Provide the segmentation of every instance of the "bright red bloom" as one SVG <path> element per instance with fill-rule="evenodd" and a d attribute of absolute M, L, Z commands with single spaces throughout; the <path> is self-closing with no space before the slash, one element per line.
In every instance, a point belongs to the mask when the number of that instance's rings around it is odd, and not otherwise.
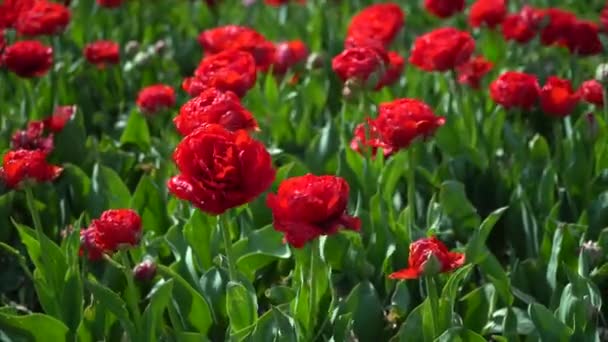
<path fill-rule="evenodd" d="M 596 80 L 587 80 L 580 85 L 578 92 L 581 98 L 585 101 L 591 104 L 598 106 L 602 106 L 604 103 L 603 98 L 603 94 L 604 90 L 602 84 Z"/>
<path fill-rule="evenodd" d="M 273 65 L 273 72 L 277 74 L 284 74 L 288 69 L 297 64 L 307 59 L 308 53 L 308 49 L 302 41 L 298 40 L 292 40 L 294 41 L 283 42 L 276 44 L 275 55 Z"/>
<path fill-rule="evenodd" d="M 48 35 L 52 35 L 63 31 L 70 21 L 71 14 L 69 9 L 62 4 L 38 0 L 26 11 L 21 12 L 15 24 L 16 31 L 25 36 Z"/>
<path fill-rule="evenodd" d="M 169 190 L 178 198 L 189 201 L 202 211 L 212 215 L 218 215 L 232 208 L 240 206 L 251 201 L 268 189 L 274 180 L 275 174 L 270 155 L 263 144 L 253 139 L 243 130 L 232 132 L 217 124 L 210 124 L 198 128 L 183 139 L 176 147 L 173 158 L 181 174 L 171 178 L 167 183 Z"/>
<path fill-rule="evenodd" d="M 223 91 L 231 91 L 235 93 L 240 97 L 244 96 L 249 89 L 254 85 L 257 77 L 255 61 L 249 53 L 237 50 L 229 50 L 210 56 L 206 57 L 201 61 L 194 74 L 194 78 L 184 80 L 182 87 L 192 96 L 196 96 L 205 89 L 213 87 Z"/>
<path fill-rule="evenodd" d="M 35 0 L 5 0 L 0 2 L 0 28 L 6 28 L 13 27 L 17 19 L 21 13 L 30 9 L 34 4 Z"/>
<path fill-rule="evenodd" d="M 139 108 L 146 113 L 154 113 L 162 109 L 167 109 L 173 107 L 176 102 L 176 97 L 175 92 L 172 87 L 164 84 L 156 84 L 143 88 L 139 93 L 136 102 Z"/>
<path fill-rule="evenodd" d="M 6 44 L 5 31 L 2 29 L 0 29 L 0 56 L 1 57 L 3 51 L 6 46 L 7 42 Z M 0 58 L 0 67 L 2 64 L 2 59 Z"/>
<path fill-rule="evenodd" d="M 507 14 L 506 1 L 504 0 L 478 0 L 470 7 L 469 18 L 469 24 L 473 27 L 478 27 L 483 24 L 491 28 L 493 28 L 501 23 Z"/>
<path fill-rule="evenodd" d="M 503 37 L 507 40 L 513 40 L 523 44 L 533 39 L 540 29 L 540 24 L 544 16 L 544 11 L 525 5 L 520 12 L 508 15 L 502 23 L 502 31 Z"/>
<path fill-rule="evenodd" d="M 258 125 L 252 114 L 245 108 L 241 104 L 239 97 L 235 94 L 229 91 L 223 92 L 215 88 L 208 88 L 196 97 L 191 99 L 182 106 L 178 115 L 173 120 L 178 131 L 184 136 L 189 134 L 196 129 L 206 124 L 219 124 L 229 131 L 248 130 L 258 129 Z"/>
<path fill-rule="evenodd" d="M 372 123 L 380 136 L 380 140 L 387 146 L 385 153 L 392 153 L 409 146 L 417 137 L 426 138 L 434 134 L 437 128 L 441 127 L 445 122 L 445 118 L 434 114 L 431 108 L 425 103 L 416 99 L 403 98 L 380 104 L 378 117 Z"/>
<path fill-rule="evenodd" d="M 365 123 L 358 124 L 355 128 L 353 134 L 353 138 L 350 143 L 351 149 L 359 153 L 363 153 L 367 148 L 371 148 L 371 155 L 375 156 L 377 152 L 378 148 L 382 148 L 384 157 L 390 156 L 394 152 L 391 147 L 382 141 L 379 133 L 372 120 L 368 118 Z"/>
<path fill-rule="evenodd" d="M 508 109 L 510 108 L 517 107 L 525 109 L 530 109 L 536 102 L 539 96 L 540 87 L 536 76 L 520 72 L 509 71 L 502 74 L 490 84 L 490 94 L 492 99 L 497 103 Z"/>
<path fill-rule="evenodd" d="M 369 39 L 379 41 L 386 47 L 392 42 L 404 24 L 404 14 L 399 5 L 394 3 L 381 3 L 371 5 L 362 10 L 351 18 L 347 33 L 347 37 L 355 37 L 358 39 Z"/>
<path fill-rule="evenodd" d="M 53 62 L 53 51 L 51 47 L 43 45 L 40 41 L 19 41 L 5 48 L 2 58 L 2 64 L 17 75 L 28 78 L 41 76 L 45 75 L 52 66 Z"/>
<path fill-rule="evenodd" d="M 432 14 L 440 18 L 446 18 L 450 17 L 455 14 L 464 10 L 465 4 L 465 0 L 425 0 L 424 3 L 425 9 Z"/>
<path fill-rule="evenodd" d="M 545 45 L 550 45 L 567 46 L 570 38 L 572 29 L 577 20 L 576 16 L 571 12 L 556 8 L 550 8 L 544 11 L 549 19 L 548 24 L 541 30 L 541 43 Z"/>
<path fill-rule="evenodd" d="M 481 79 L 493 68 L 493 64 L 482 56 L 478 56 L 473 58 L 467 62 L 457 67 L 458 78 L 458 82 L 462 84 L 466 84 L 475 89 L 479 89 Z"/>
<path fill-rule="evenodd" d="M 405 64 L 405 60 L 402 56 L 395 52 L 391 51 L 387 52 L 388 59 L 388 63 L 386 66 L 385 72 L 382 78 L 379 82 L 375 89 L 377 90 L 385 86 L 388 86 L 396 82 L 400 77 L 403 71 Z"/>
<path fill-rule="evenodd" d="M 264 71 L 267 70 L 274 60 L 275 52 L 275 46 L 262 35 L 253 29 L 247 27 L 235 25 L 227 25 L 203 31 L 198 37 L 198 41 L 205 51 L 205 55 L 211 55 L 230 50 L 239 50 L 249 52 L 254 59 L 257 68 Z"/>
<path fill-rule="evenodd" d="M 127 245 L 134 246 L 138 244 L 142 233 L 142 221 L 140 216 L 134 211 L 130 209 L 111 209 L 103 212 L 100 218 L 93 220 L 87 229 L 81 231 L 81 253 L 86 250 L 90 260 L 98 260 L 102 253 L 110 254 L 119 250 L 120 246 Z"/>
<path fill-rule="evenodd" d="M 114 64 L 118 64 L 120 61 L 120 46 L 116 43 L 112 41 L 105 40 L 101 40 L 89 44 L 85 47 L 84 51 L 84 55 L 88 62 L 95 65 L 100 68 L 103 68 L 107 65 Z"/>
<path fill-rule="evenodd" d="M 448 27 L 434 30 L 416 38 L 409 61 L 413 64 L 425 71 L 445 71 L 453 69 L 459 65 L 469 60 L 475 48 L 475 42 L 468 32 L 460 31 L 454 28 Z"/>
<path fill-rule="evenodd" d="M 304 176 L 289 178 L 280 184 L 277 195 L 270 193 L 267 198 L 267 205 L 272 210 L 274 229 L 284 233 L 284 240 L 296 248 L 301 248 L 308 242 L 322 235 L 331 235 L 336 233 L 340 227 L 352 230 L 359 231 L 361 224 L 360 219 L 349 215 L 346 212 L 349 194 L 349 186 L 345 180 L 336 176 L 319 176 L 308 174 Z"/>
<path fill-rule="evenodd" d="M 14 133 L 11 138 L 11 148 L 14 150 L 24 149 L 25 150 L 39 150 L 47 154 L 51 152 L 53 148 L 53 135 L 44 136 L 44 123 L 40 121 L 31 121 L 28 125 L 26 130 L 19 130 Z"/>
<path fill-rule="evenodd" d="M 465 254 L 454 252 L 450 252 L 442 242 L 434 237 L 420 239 L 410 244 L 409 251 L 408 268 L 400 270 L 389 275 L 389 279 L 416 279 L 425 275 L 433 275 L 439 273 L 450 272 L 462 266 L 465 262 Z"/>
<path fill-rule="evenodd" d="M 7 187 L 12 188 L 18 187 L 22 181 L 29 180 L 33 180 L 39 182 L 51 181 L 58 177 L 62 172 L 62 168 L 58 166 L 48 164 L 46 160 L 47 154 L 40 150 L 30 150 L 21 149 L 8 151 L 5 155 L 3 161 L 3 166 L 0 170 L 0 176 L 4 181 Z"/>
<path fill-rule="evenodd" d="M 76 106 L 72 105 L 68 105 L 66 106 L 57 106 L 54 111 L 52 115 L 43 120 L 45 129 L 55 133 L 62 131 L 65 126 L 71 119 L 76 111 Z"/>
<path fill-rule="evenodd" d="M 566 116 L 572 113 L 580 98 L 578 93 L 573 90 L 571 83 L 569 80 L 559 78 L 551 75 L 547 80 L 545 84 L 541 89 L 540 94 L 540 102 L 543 112 L 551 116 L 562 117 Z"/>
<path fill-rule="evenodd" d="M 96 0 L 96 2 L 100 7 L 111 8 L 116 8 L 121 6 L 124 0 Z"/>
<path fill-rule="evenodd" d="M 369 47 L 362 47 L 348 48 L 332 59 L 332 68 L 341 80 L 344 81 L 351 79 L 355 79 L 367 81 L 375 72 L 379 78 L 381 74 L 384 75 L 386 66 L 389 60 L 387 54 L 383 51 Z"/>

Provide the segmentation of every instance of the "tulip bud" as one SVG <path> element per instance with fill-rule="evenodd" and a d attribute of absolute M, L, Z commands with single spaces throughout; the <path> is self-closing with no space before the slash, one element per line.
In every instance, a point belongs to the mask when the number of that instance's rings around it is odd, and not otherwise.
<path fill-rule="evenodd" d="M 440 273 L 442 269 L 442 265 L 438 258 L 432 252 L 422 266 L 424 276 L 425 275 L 434 275 Z"/>
<path fill-rule="evenodd" d="M 154 51 L 158 54 L 162 53 L 167 47 L 168 45 L 166 41 L 162 39 L 160 40 L 158 40 L 154 45 Z"/>
<path fill-rule="evenodd" d="M 599 65 L 598 65 L 597 69 L 596 67 L 595 79 L 600 82 L 604 84 L 608 84 L 608 63 L 604 63 Z"/>
<path fill-rule="evenodd" d="M 319 52 L 314 52 L 316 53 L 311 53 L 308 58 L 306 63 L 306 67 L 308 70 L 312 70 L 322 68 L 324 64 L 324 60 L 325 58 L 324 54 Z"/>
<path fill-rule="evenodd" d="M 603 253 L 601 248 L 597 242 L 593 241 L 589 240 L 591 241 L 584 242 L 581 247 L 581 253 L 585 253 L 589 259 L 588 259 L 591 264 L 595 264 L 598 261 L 603 257 Z"/>
<path fill-rule="evenodd" d="M 157 267 L 155 263 L 152 259 L 147 258 L 134 267 L 133 272 L 135 279 L 142 282 L 146 282 L 152 280 L 156 274 Z"/>

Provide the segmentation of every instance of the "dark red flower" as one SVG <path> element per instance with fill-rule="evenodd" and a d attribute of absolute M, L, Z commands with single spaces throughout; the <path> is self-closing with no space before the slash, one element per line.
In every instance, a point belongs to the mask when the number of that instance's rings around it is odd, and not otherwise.
<path fill-rule="evenodd" d="M 593 22 L 582 20 L 577 20 L 573 22 L 566 44 L 571 53 L 573 53 L 584 56 L 600 54 L 603 50 L 602 44 L 599 37 L 599 32 L 598 25 Z"/>
<path fill-rule="evenodd" d="M 388 63 L 385 67 L 385 72 L 383 76 L 378 84 L 375 89 L 377 90 L 385 86 L 388 86 L 396 82 L 400 77 L 403 71 L 405 64 L 405 60 L 402 56 L 395 52 L 391 51 L 387 52 L 388 59 Z"/>
<path fill-rule="evenodd" d="M 361 224 L 360 219 L 346 214 L 349 192 L 349 186 L 345 180 L 336 176 L 319 176 L 309 174 L 287 179 L 280 184 L 277 194 L 269 194 L 267 198 L 267 205 L 272 210 L 274 229 L 284 234 L 284 240 L 296 248 L 301 248 L 308 242 L 322 235 L 331 235 L 336 233 L 340 227 L 352 230 L 359 231 Z"/>
<path fill-rule="evenodd" d="M 25 150 L 39 150 L 47 154 L 53 150 L 53 135 L 44 136 L 44 123 L 40 121 L 31 121 L 28 125 L 26 130 L 19 130 L 14 133 L 11 138 L 11 148 L 14 150 L 24 149 Z"/>
<path fill-rule="evenodd" d="M 569 80 L 559 78 L 551 75 L 547 80 L 545 84 L 541 89 L 540 94 L 540 102 L 543 112 L 551 116 L 562 117 L 566 116 L 572 113 L 580 98 L 578 93 L 573 90 L 571 83 Z"/>
<path fill-rule="evenodd" d="M 425 9 L 432 14 L 440 18 L 447 18 L 455 14 L 464 10 L 465 4 L 465 0 L 425 0 L 424 5 Z"/>
<path fill-rule="evenodd" d="M 416 38 L 409 61 L 413 64 L 425 71 L 445 71 L 453 69 L 459 65 L 469 60 L 475 48 L 475 42 L 468 32 L 460 31 L 454 28 L 448 27 L 434 30 Z"/>
<path fill-rule="evenodd" d="M 360 47 L 348 48 L 332 59 L 332 68 L 341 80 L 344 81 L 351 79 L 355 79 L 363 81 L 367 81 L 372 75 L 376 75 L 378 80 L 385 72 L 389 60 L 385 51 L 364 46 Z"/>
<path fill-rule="evenodd" d="M 392 42 L 404 24 L 404 14 L 399 5 L 394 3 L 385 3 L 375 4 L 368 6 L 352 17 L 347 32 L 347 36 L 359 39 L 369 39 L 379 41 L 386 47 Z"/>
<path fill-rule="evenodd" d="M 517 107 L 525 109 L 529 109 L 534 106 L 539 96 L 540 87 L 536 76 L 520 72 L 510 71 L 502 74 L 490 84 L 490 94 L 492 99 L 497 103 L 508 109 L 510 108 Z"/>
<path fill-rule="evenodd" d="M 478 27 L 483 24 L 491 28 L 493 28 L 501 23 L 507 14 L 506 1 L 504 0 L 478 0 L 470 7 L 469 18 L 469 24 L 473 27 Z"/>
<path fill-rule="evenodd" d="M 65 126 L 71 119 L 76 111 L 76 105 L 67 105 L 65 106 L 57 106 L 54 111 L 52 115 L 43 120 L 45 129 L 55 133 L 62 131 Z"/>
<path fill-rule="evenodd" d="M 511 14 L 506 17 L 502 23 L 502 31 L 503 37 L 507 40 L 513 40 L 523 44 L 533 39 L 538 32 L 539 31 L 541 22 L 544 16 L 544 11 L 526 5 L 517 13 Z"/>
<path fill-rule="evenodd" d="M 184 80 L 182 87 L 192 96 L 196 96 L 205 89 L 213 87 L 223 91 L 231 91 L 235 93 L 240 97 L 244 96 L 249 89 L 254 85 L 257 77 L 255 61 L 249 53 L 238 50 L 229 50 L 210 56 L 206 57 L 201 61 L 194 74 L 194 78 Z"/>
<path fill-rule="evenodd" d="M 153 260 L 149 259 L 145 259 L 133 268 L 133 274 L 135 279 L 141 282 L 146 282 L 152 280 L 156 274 L 157 270 L 157 265 Z"/>
<path fill-rule="evenodd" d="M 608 32 L 608 3 L 607 1 L 604 7 L 600 13 L 600 20 L 601 28 L 604 32 Z"/>
<path fill-rule="evenodd" d="M 264 0 L 264 3 L 268 5 L 274 6 L 278 6 L 285 5 L 291 2 L 290 0 Z M 294 2 L 300 4 L 305 4 L 306 2 L 306 0 L 295 0 Z"/>
<path fill-rule="evenodd" d="M 125 0 L 96 0 L 96 2 L 100 7 L 111 8 L 116 8 L 121 6 L 124 1 Z"/>
<path fill-rule="evenodd" d="M 558 8 L 550 8 L 544 11 L 548 18 L 548 22 L 541 31 L 541 43 L 545 45 L 557 45 L 566 47 L 570 38 L 572 28 L 577 20 L 575 14 Z"/>
<path fill-rule="evenodd" d="M 26 11 L 21 12 L 15 24 L 16 31 L 25 36 L 48 35 L 53 35 L 63 31 L 70 21 L 71 14 L 69 9 L 62 4 L 40 0 L 38 0 Z"/>
<path fill-rule="evenodd" d="M 101 40 L 89 44 L 85 47 L 84 51 L 84 55 L 88 62 L 95 65 L 100 68 L 103 68 L 108 65 L 114 64 L 118 64 L 120 61 L 120 46 L 116 43 L 112 41 L 105 40 Z"/>
<path fill-rule="evenodd" d="M 3 51 L 7 44 L 5 36 L 5 31 L 2 29 L 0 29 L 0 57 L 1 57 Z M 0 62 L 0 66 L 2 66 L 2 58 L 0 58 Z"/>
<path fill-rule="evenodd" d="M 178 131 L 184 136 L 189 134 L 196 129 L 206 124 L 219 124 L 229 131 L 248 130 L 254 130 L 258 128 L 258 124 L 252 114 L 245 108 L 241 104 L 239 97 L 235 94 L 229 91 L 223 92 L 215 88 L 208 88 L 196 97 L 191 99 L 182 106 L 179 113 L 173 120 Z"/>
<path fill-rule="evenodd" d="M 3 161 L 3 166 L 0 170 L 0 176 L 4 181 L 7 187 L 12 188 L 18 187 L 22 181 L 31 180 L 42 182 L 51 181 L 58 177 L 62 172 L 62 168 L 58 166 L 48 164 L 46 160 L 47 154 L 40 150 L 30 150 L 20 149 L 8 151 L 5 155 Z"/>
<path fill-rule="evenodd" d="M 581 98 L 588 103 L 593 104 L 597 106 L 601 106 L 604 104 L 603 95 L 604 90 L 602 84 L 595 80 L 587 80 L 580 85 L 578 92 Z"/>
<path fill-rule="evenodd" d="M 288 69 L 301 62 L 305 60 L 308 56 L 308 49 L 302 41 L 298 40 L 292 40 L 294 41 L 283 42 L 276 44 L 275 55 L 273 65 L 273 72 L 277 74 L 284 74 Z"/>
<path fill-rule="evenodd" d="M 249 52 L 254 59 L 258 69 L 265 71 L 272 64 L 275 54 L 275 48 L 273 43 L 269 41 L 262 35 L 253 29 L 247 27 L 235 25 L 227 25 L 203 31 L 198 37 L 198 41 L 205 51 L 205 54 L 210 55 L 219 53 L 228 50 L 239 50 Z"/>
<path fill-rule="evenodd" d="M 142 233 L 142 221 L 140 216 L 134 211 L 130 209 L 112 209 L 104 211 L 99 218 L 93 220 L 87 229 L 81 231 L 81 255 L 84 249 L 88 254 L 89 259 L 96 260 L 100 258 L 102 253 L 110 254 L 119 250 L 120 246 L 127 245 L 134 246 L 138 244 Z"/>
<path fill-rule="evenodd" d="M 5 0 L 0 3 L 0 28 L 8 28 L 13 27 L 17 19 L 21 13 L 28 10 L 33 7 L 35 0 Z"/>
<path fill-rule="evenodd" d="M 243 130 L 232 132 L 217 124 L 208 124 L 197 129 L 183 139 L 176 147 L 173 158 L 181 174 L 171 178 L 167 184 L 170 191 L 178 198 L 189 201 L 202 211 L 212 215 L 218 215 L 230 209 L 252 201 L 269 187 L 275 179 L 275 173 L 270 155 L 263 144 L 253 139 Z"/>
<path fill-rule="evenodd" d="M 425 275 L 433 275 L 439 273 L 450 272 L 462 266 L 465 262 L 465 254 L 454 252 L 450 252 L 442 242 L 434 237 L 420 239 L 410 244 L 409 251 L 408 268 L 397 271 L 389 275 L 389 279 L 416 279 Z"/>
<path fill-rule="evenodd" d="M 80 242 L 81 246 L 79 251 L 79 255 L 82 256 L 86 254 L 89 260 L 93 261 L 97 261 L 102 259 L 104 251 L 96 244 L 95 238 L 96 232 L 92 229 L 82 229 L 80 232 Z"/>
<path fill-rule="evenodd" d="M 371 123 L 377 131 L 381 141 L 387 146 L 384 153 L 392 153 L 407 147 L 417 138 L 426 138 L 434 134 L 437 128 L 441 127 L 445 122 L 445 118 L 434 114 L 431 108 L 425 103 L 416 99 L 403 98 L 380 104 L 378 117 Z"/>
<path fill-rule="evenodd" d="M 164 84 L 156 84 L 143 88 L 139 93 L 136 102 L 141 111 L 148 113 L 154 113 L 162 109 L 167 109 L 173 107 L 176 102 L 176 97 L 175 92 L 172 87 Z"/>
<path fill-rule="evenodd" d="M 493 68 L 493 64 L 482 56 L 478 56 L 473 58 L 467 62 L 457 67 L 458 78 L 458 82 L 462 84 L 466 84 L 475 89 L 479 89 L 481 79 Z"/>
<path fill-rule="evenodd" d="M 51 47 L 43 45 L 40 41 L 19 41 L 5 48 L 1 64 L 19 76 L 28 78 L 44 76 L 53 65 L 53 51 Z"/>

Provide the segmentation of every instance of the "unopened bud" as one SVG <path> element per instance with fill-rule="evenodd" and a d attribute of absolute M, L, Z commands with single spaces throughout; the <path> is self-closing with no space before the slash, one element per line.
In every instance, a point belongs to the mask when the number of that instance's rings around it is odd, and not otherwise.
<path fill-rule="evenodd" d="M 317 52 L 314 53 L 311 53 L 308 58 L 306 63 L 306 67 L 309 71 L 310 70 L 318 69 L 323 67 L 325 58 L 323 53 Z"/>
<path fill-rule="evenodd" d="M 602 63 L 604 64 L 599 64 L 596 69 L 595 77 L 597 81 L 601 82 L 603 84 L 607 84 L 608 82 L 608 63 Z"/>
<path fill-rule="evenodd" d="M 134 267 L 133 272 L 135 279 L 142 282 L 146 282 L 152 280 L 156 274 L 157 267 L 155 263 L 152 259 L 145 259 Z"/>
<path fill-rule="evenodd" d="M 581 247 L 581 252 L 586 254 L 588 256 L 589 260 L 592 264 L 594 264 L 602 258 L 603 256 L 602 250 L 598 243 L 590 240 L 583 243 Z"/>
<path fill-rule="evenodd" d="M 158 54 L 162 53 L 167 47 L 168 45 L 166 41 L 162 39 L 160 40 L 158 40 L 154 45 L 154 51 Z"/>
<path fill-rule="evenodd" d="M 128 55 L 132 55 L 138 52 L 140 47 L 140 43 L 138 41 L 132 40 L 130 41 L 128 41 L 125 46 L 125 53 Z"/>

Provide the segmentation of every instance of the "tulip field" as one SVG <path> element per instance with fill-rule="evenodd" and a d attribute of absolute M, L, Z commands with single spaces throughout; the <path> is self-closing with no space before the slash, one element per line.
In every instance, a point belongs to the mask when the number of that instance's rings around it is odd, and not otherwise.
<path fill-rule="evenodd" d="M 389 341 L 393 342 L 506 341 L 608 341 L 608 2 L 602 0 L 416 0 L 385 2 L 366 0 L 0 0 L 0 341 L 193 341 Z"/>

